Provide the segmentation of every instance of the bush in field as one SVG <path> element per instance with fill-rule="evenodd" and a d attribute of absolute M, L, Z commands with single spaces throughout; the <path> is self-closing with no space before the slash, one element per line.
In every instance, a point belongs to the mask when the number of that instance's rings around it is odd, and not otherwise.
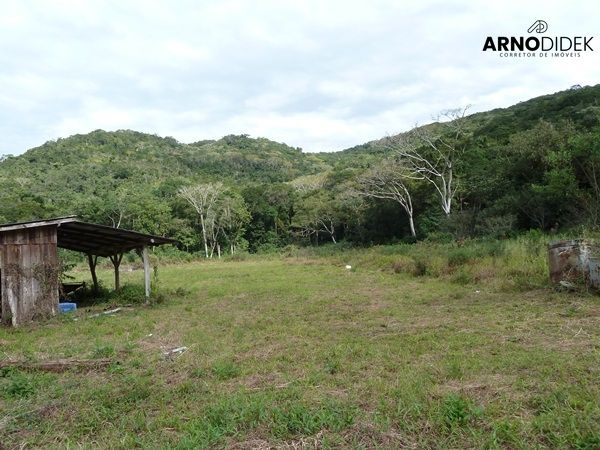
<path fill-rule="evenodd" d="M 408 257 L 401 257 L 392 263 L 392 268 L 395 273 L 412 273 L 415 269 L 415 261 Z"/>
<path fill-rule="evenodd" d="M 427 273 L 427 263 L 426 259 L 422 258 L 419 258 L 414 261 L 414 265 L 411 272 L 413 276 L 418 276 L 416 277 L 425 276 Z"/>
<path fill-rule="evenodd" d="M 5 370 L 2 377 L 6 379 L 0 385 L 0 391 L 4 397 L 13 399 L 26 398 L 34 394 L 36 390 L 36 386 L 31 376 L 16 370 Z"/>
<path fill-rule="evenodd" d="M 146 302 L 145 291 L 144 287 L 140 284 L 125 284 L 117 291 L 112 291 L 108 297 L 108 300 L 116 304 L 120 304 L 124 305 L 129 304 L 140 304 Z"/>
<path fill-rule="evenodd" d="M 448 254 L 448 266 L 452 268 L 464 265 L 473 258 L 473 253 L 472 249 L 466 248 L 458 248 L 454 249 L 451 249 Z"/>
<path fill-rule="evenodd" d="M 484 411 L 479 407 L 474 406 L 470 400 L 458 394 L 449 394 L 443 399 L 440 410 L 443 422 L 449 427 L 463 426 L 481 417 Z"/>

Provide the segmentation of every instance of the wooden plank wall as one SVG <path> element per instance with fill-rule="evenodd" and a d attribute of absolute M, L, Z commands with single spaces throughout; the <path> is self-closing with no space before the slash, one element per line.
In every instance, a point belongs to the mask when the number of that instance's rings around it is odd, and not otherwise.
<path fill-rule="evenodd" d="M 0 234 L 0 270 L 2 317 L 2 322 L 15 326 L 35 319 L 48 317 L 57 314 L 59 297 L 58 299 L 59 268 L 57 250 L 57 226 L 48 226 L 36 228 L 10 231 Z"/>

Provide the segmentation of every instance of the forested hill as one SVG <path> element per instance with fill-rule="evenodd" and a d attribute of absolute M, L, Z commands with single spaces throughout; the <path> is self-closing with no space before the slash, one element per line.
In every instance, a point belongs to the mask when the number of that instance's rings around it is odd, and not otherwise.
<path fill-rule="evenodd" d="M 593 128 L 599 124 L 600 110 L 600 83 L 599 85 L 582 87 L 576 85 L 567 90 L 527 100 L 507 108 L 501 108 L 474 114 L 469 116 L 470 125 L 477 140 L 492 143 L 506 144 L 513 134 L 533 128 L 541 120 L 556 124 L 565 121 L 571 122 L 581 129 Z M 330 163 L 345 161 L 351 161 L 360 155 L 385 153 L 385 149 L 377 145 L 379 141 L 372 141 L 339 152 L 323 153 L 318 154 L 320 158 Z M 460 107 L 465 105 L 455 105 Z"/>
<path fill-rule="evenodd" d="M 225 177 L 240 180 L 271 181 L 288 181 L 298 176 L 323 170 L 323 162 L 317 158 L 305 154 L 299 149 L 263 138 L 253 139 L 244 135 L 238 136 L 230 135 L 216 141 L 212 140 L 201 141 L 187 145 L 178 142 L 169 136 L 165 138 L 129 130 L 110 132 L 97 130 L 88 134 L 50 141 L 39 147 L 27 151 L 24 155 L 4 161 L 2 173 L 27 168 L 34 171 L 31 175 L 35 178 L 37 173 L 45 173 L 51 168 L 69 168 L 77 173 L 81 167 L 88 175 L 90 170 L 101 170 L 101 176 L 111 175 L 121 179 L 127 178 L 136 171 L 159 178 L 174 176 L 220 178 Z"/>
<path fill-rule="evenodd" d="M 254 250 L 271 248 L 301 241 L 308 242 L 349 240 L 362 243 L 383 242 L 407 237 L 406 211 L 392 200 L 369 199 L 356 194 L 358 181 L 392 155 L 377 140 L 335 153 L 304 153 L 299 149 L 263 138 L 254 139 L 245 135 L 183 144 L 170 137 L 164 138 L 128 130 L 109 132 L 97 130 L 88 134 L 50 141 L 19 156 L 4 157 L 0 165 L 0 222 L 74 214 L 97 222 L 177 237 L 186 250 L 198 250 L 200 246 L 196 213 L 178 193 L 183 186 L 223 182 L 226 197 L 234 200 L 241 225 L 237 244 Z M 426 182 L 409 182 L 418 236 L 499 234 L 532 228 L 544 229 L 582 225 L 597 226 L 600 214 L 600 191 L 597 178 L 600 170 L 600 85 L 590 87 L 578 87 L 526 101 L 513 106 L 468 116 L 461 141 L 466 149 L 456 164 L 456 178 L 460 181 L 451 215 L 441 214 L 435 193 Z M 215 236 L 225 247 L 232 238 Z"/>

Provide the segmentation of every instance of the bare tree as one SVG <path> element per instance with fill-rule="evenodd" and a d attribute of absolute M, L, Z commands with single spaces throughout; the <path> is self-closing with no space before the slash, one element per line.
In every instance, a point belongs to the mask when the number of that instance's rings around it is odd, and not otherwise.
<path fill-rule="evenodd" d="M 113 228 L 120 228 L 124 221 L 130 218 L 131 214 L 129 204 L 130 199 L 128 193 L 123 189 L 117 189 L 117 191 L 109 196 L 106 211 L 107 216 L 111 223 Z"/>
<path fill-rule="evenodd" d="M 434 186 L 439 196 L 443 211 L 448 216 L 451 212 L 453 199 L 457 191 L 458 183 L 455 172 L 457 162 L 463 154 L 466 146 L 465 138 L 467 134 L 465 116 L 470 105 L 463 108 L 452 109 L 443 112 L 436 118 L 439 123 L 424 127 L 415 127 L 408 133 L 386 138 L 383 145 L 392 150 L 404 161 L 404 165 L 409 171 L 403 176 L 417 180 L 425 180 Z"/>
<path fill-rule="evenodd" d="M 306 193 L 320 189 L 324 186 L 330 171 L 325 171 L 315 174 L 301 176 L 289 182 L 289 184 L 295 188 L 298 192 L 302 193 Z"/>
<path fill-rule="evenodd" d="M 241 238 L 244 229 L 244 225 L 250 221 L 250 214 L 242 197 L 230 195 L 223 198 L 220 206 L 219 227 L 221 233 L 229 245 L 231 255 L 235 253 L 237 245 Z"/>
<path fill-rule="evenodd" d="M 182 187 L 178 192 L 178 195 L 189 203 L 195 210 L 199 216 L 201 225 L 204 248 L 206 258 L 209 258 L 208 238 L 208 234 L 213 234 L 215 212 L 214 210 L 218 200 L 225 190 L 221 182 Z"/>
<path fill-rule="evenodd" d="M 337 242 L 335 238 L 335 218 L 331 215 L 327 214 L 321 216 L 316 219 L 316 223 L 320 226 L 320 229 L 326 232 L 330 237 L 333 243 L 336 244 Z"/>
<path fill-rule="evenodd" d="M 212 259 L 215 249 L 218 251 L 218 257 L 220 258 L 219 236 L 221 233 L 221 225 L 219 221 L 219 217 L 218 204 L 207 213 L 205 219 L 205 223 L 206 233 L 209 251 L 207 256 Z"/>
<path fill-rule="evenodd" d="M 335 238 L 335 219 L 332 215 L 324 213 L 326 214 L 314 214 L 309 220 L 304 222 L 299 225 L 299 232 L 300 236 L 309 238 L 314 235 L 318 236 L 319 233 L 323 232 L 328 234 L 334 244 L 338 244 Z"/>
<path fill-rule="evenodd" d="M 117 205 L 111 209 L 107 213 L 108 217 L 111 222 L 113 228 L 120 228 L 122 221 L 128 217 L 127 212 L 127 207 L 124 203 L 120 205 Z"/>
<path fill-rule="evenodd" d="M 329 193 L 325 191 L 313 192 L 299 200 L 296 204 L 295 213 L 293 220 L 293 226 L 299 235 L 310 239 L 313 235 L 318 243 L 319 234 L 323 233 L 327 234 L 333 243 L 337 244 L 336 235 L 336 227 L 341 222 L 340 215 L 339 205 L 336 199 Z"/>
<path fill-rule="evenodd" d="M 408 187 L 407 183 L 412 177 L 409 171 L 410 165 L 406 166 L 406 161 L 385 160 L 379 165 L 370 170 L 358 179 L 358 193 L 366 197 L 381 199 L 389 199 L 398 202 L 408 215 L 411 234 L 414 238 L 416 235 L 414 220 L 414 212 L 411 194 Z"/>

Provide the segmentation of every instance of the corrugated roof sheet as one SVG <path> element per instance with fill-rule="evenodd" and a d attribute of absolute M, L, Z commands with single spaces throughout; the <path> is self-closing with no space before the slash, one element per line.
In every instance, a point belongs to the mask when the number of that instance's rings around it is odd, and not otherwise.
<path fill-rule="evenodd" d="M 42 220 L 22 222 L 0 225 L 0 233 L 40 227 L 57 227 L 58 247 L 105 257 L 147 246 L 152 246 L 177 243 L 173 239 L 122 229 L 80 221 L 75 215 L 65 217 Z"/>

